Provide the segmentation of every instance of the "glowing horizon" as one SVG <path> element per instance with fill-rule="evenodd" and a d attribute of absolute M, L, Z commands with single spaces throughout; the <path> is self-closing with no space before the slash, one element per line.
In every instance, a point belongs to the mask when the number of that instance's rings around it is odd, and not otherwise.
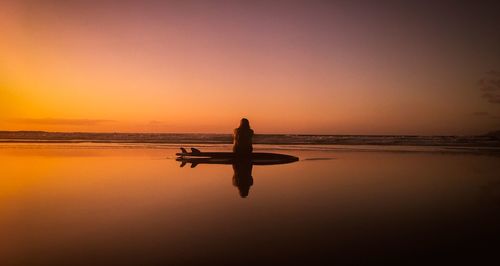
<path fill-rule="evenodd" d="M 487 13 L 475 18 L 468 6 L 438 7 L 430 13 L 424 6 L 401 6 L 318 2 L 254 3 L 218 2 L 188 2 L 52 1 L 5 1 L 0 4 L 0 25 L 4 31 L 0 51 L 0 130 L 35 130 L 69 132 L 161 132 L 230 133 L 241 117 L 247 117 L 257 133 L 463 135 L 486 133 L 500 128 L 500 105 L 483 99 L 477 82 L 490 70 L 500 70 L 500 40 Z M 466 12 L 475 23 L 463 25 L 462 12 Z"/>

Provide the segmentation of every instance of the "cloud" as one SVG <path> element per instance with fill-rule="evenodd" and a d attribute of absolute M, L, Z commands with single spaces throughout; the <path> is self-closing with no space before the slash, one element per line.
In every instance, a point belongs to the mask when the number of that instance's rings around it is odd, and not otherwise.
<path fill-rule="evenodd" d="M 500 86 L 498 85 L 496 85 L 492 83 L 483 83 L 485 84 L 481 85 L 480 90 L 484 92 L 493 92 L 498 91 L 500 90 Z"/>
<path fill-rule="evenodd" d="M 20 124 L 44 125 L 62 125 L 85 126 L 96 125 L 110 123 L 116 122 L 114 120 L 94 119 L 71 119 L 49 118 L 43 118 L 39 119 L 29 118 L 16 118 L 8 120 L 10 122 Z"/>
<path fill-rule="evenodd" d="M 485 73 L 488 75 L 495 75 L 500 76 L 500 71 L 491 70 Z"/>
<path fill-rule="evenodd" d="M 500 104 L 500 77 L 500 72 L 496 71 L 490 71 L 485 74 L 488 75 L 488 76 L 480 80 L 479 81 L 478 83 L 480 87 L 479 88 L 482 93 L 482 98 L 486 99 L 489 103 L 498 104 Z"/>
<path fill-rule="evenodd" d="M 489 112 L 480 111 L 476 111 L 478 112 L 473 112 L 472 114 L 473 116 L 482 117 L 493 119 L 500 119 L 500 116 L 488 113 Z"/>
<path fill-rule="evenodd" d="M 490 82 L 498 91 L 500 88 L 500 79 L 494 79 L 490 80 Z"/>
<path fill-rule="evenodd" d="M 486 99 L 487 99 L 487 101 L 491 103 L 500 104 L 500 94 L 490 93 L 485 93 L 481 96 Z"/>
<path fill-rule="evenodd" d="M 480 111 L 472 113 L 472 115 L 477 116 L 487 116 L 490 114 L 487 112 Z"/>
<path fill-rule="evenodd" d="M 169 124 L 163 121 L 153 120 L 152 120 L 148 122 L 148 125 L 155 126 L 168 126 Z"/>

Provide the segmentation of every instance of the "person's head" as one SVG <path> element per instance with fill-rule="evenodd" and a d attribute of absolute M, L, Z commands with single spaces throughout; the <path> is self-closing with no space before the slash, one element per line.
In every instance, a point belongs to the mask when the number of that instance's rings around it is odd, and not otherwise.
<path fill-rule="evenodd" d="M 245 118 L 242 118 L 240 122 L 240 124 L 239 128 L 251 129 L 250 128 L 249 120 Z"/>

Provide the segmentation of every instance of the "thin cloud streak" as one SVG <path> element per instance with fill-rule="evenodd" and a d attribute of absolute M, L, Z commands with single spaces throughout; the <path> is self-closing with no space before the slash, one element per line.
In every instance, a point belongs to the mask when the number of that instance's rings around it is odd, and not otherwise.
<path fill-rule="evenodd" d="M 8 120 L 9 122 L 19 124 L 45 125 L 63 125 L 82 126 L 97 125 L 111 123 L 117 122 L 115 120 L 95 119 L 72 119 L 50 118 L 40 118 L 42 119 L 34 118 L 17 118 Z"/>
<path fill-rule="evenodd" d="M 500 104 L 500 72 L 496 71 L 490 71 L 486 73 L 489 77 L 484 78 L 479 81 L 480 89 L 482 93 L 482 98 L 486 99 L 489 103 L 498 104 Z"/>
<path fill-rule="evenodd" d="M 472 113 L 472 115 L 477 116 L 487 116 L 490 114 L 487 112 L 480 111 Z"/>
<path fill-rule="evenodd" d="M 492 114 L 488 112 L 480 111 L 476 112 L 473 112 L 472 115 L 477 117 L 481 117 L 493 119 L 500 119 L 500 116 Z"/>

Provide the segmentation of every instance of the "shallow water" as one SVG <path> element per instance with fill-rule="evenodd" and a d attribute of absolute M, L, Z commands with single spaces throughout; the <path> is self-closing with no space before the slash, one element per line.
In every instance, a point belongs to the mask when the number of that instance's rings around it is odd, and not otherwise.
<path fill-rule="evenodd" d="M 420 147 L 416 149 L 373 147 L 305 146 L 257 146 L 256 151 L 287 153 L 300 157 L 300 161 L 290 164 L 252 167 L 251 172 L 252 180 L 234 181 L 235 170 L 229 165 L 202 165 L 181 167 L 175 160 L 176 145 L 14 144 L 0 145 L 0 257 L 1 265 L 117 265 L 130 264 L 197 265 L 300 264 L 304 265 L 351 264 L 386 262 L 420 263 L 429 261 L 460 262 L 467 260 L 475 262 L 497 259 L 495 253 L 500 246 L 499 230 L 500 192 L 500 159 L 499 155 Z M 202 150 L 228 150 L 228 145 L 204 145 Z"/>

